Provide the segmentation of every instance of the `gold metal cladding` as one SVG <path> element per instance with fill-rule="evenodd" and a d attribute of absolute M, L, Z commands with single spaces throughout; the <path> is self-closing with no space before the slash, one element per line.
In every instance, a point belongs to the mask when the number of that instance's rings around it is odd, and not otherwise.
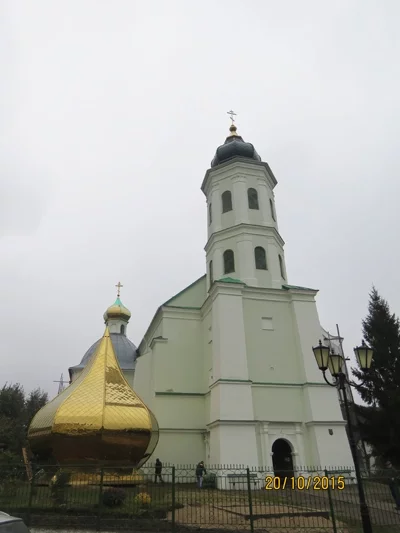
<path fill-rule="evenodd" d="M 107 327 L 98 348 L 81 374 L 75 381 L 51 402 L 42 408 L 33 419 L 28 432 L 28 437 L 32 451 L 40 456 L 53 455 L 58 462 L 71 464 L 98 463 L 114 465 L 121 464 L 131 464 L 137 467 L 142 466 L 154 451 L 158 441 L 158 424 L 154 416 L 130 386 L 123 375 L 116 358 Z"/>

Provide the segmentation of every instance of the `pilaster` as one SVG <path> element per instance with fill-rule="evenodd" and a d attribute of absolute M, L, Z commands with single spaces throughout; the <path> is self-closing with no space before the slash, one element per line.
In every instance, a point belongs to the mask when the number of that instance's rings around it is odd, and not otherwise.
<path fill-rule="evenodd" d="M 249 215 L 247 205 L 247 191 L 246 187 L 247 181 L 246 177 L 242 176 L 237 176 L 232 179 L 234 200 L 235 220 L 236 224 L 249 222 Z"/>

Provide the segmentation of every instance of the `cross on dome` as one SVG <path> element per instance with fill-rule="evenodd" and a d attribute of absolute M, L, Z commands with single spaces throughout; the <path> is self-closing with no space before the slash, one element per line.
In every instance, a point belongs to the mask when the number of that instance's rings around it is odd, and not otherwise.
<path fill-rule="evenodd" d="M 119 281 L 117 285 L 114 286 L 117 288 L 117 298 L 121 297 L 120 296 L 120 290 L 123 286 Z"/>
<path fill-rule="evenodd" d="M 229 115 L 232 122 L 232 126 L 234 124 L 235 120 L 234 116 L 235 117 L 238 115 L 232 110 L 231 110 L 226 113 Z"/>

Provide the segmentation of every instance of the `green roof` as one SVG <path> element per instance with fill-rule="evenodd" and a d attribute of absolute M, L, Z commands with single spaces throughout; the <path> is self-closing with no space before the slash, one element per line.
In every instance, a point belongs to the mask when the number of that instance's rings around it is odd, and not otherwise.
<path fill-rule="evenodd" d="M 222 282 L 236 284 L 241 284 L 246 285 L 245 283 L 240 280 L 229 277 L 224 277 L 226 278 L 221 278 L 215 281 L 218 282 Z"/>
<path fill-rule="evenodd" d="M 282 285 L 282 288 L 286 290 L 294 289 L 295 290 L 313 291 L 317 291 L 317 289 L 314 289 L 305 287 L 290 285 Z"/>
<path fill-rule="evenodd" d="M 161 305 L 165 306 L 169 306 L 170 302 L 172 301 L 179 296 L 180 296 L 185 293 L 189 289 L 195 285 L 201 280 L 202 280 L 207 276 L 204 274 L 199 278 L 189 285 L 182 290 L 180 291 L 165 302 Z"/>

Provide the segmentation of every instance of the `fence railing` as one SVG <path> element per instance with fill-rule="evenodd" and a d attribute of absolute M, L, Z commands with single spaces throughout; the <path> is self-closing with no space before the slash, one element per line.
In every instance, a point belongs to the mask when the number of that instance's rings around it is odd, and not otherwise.
<path fill-rule="evenodd" d="M 274 472 L 273 468 L 251 468 L 241 465 L 205 465 L 204 472 L 191 465 L 164 465 L 161 472 L 153 465 L 146 465 L 137 472 L 129 468 L 108 468 L 81 466 L 60 467 L 55 465 L 34 465 L 33 476 L 29 481 L 24 465 L 0 465 L 0 510 L 23 518 L 28 525 L 44 528 L 65 527 L 78 527 L 82 529 L 123 529 L 155 531 L 182 531 L 188 528 L 219 530 L 286 532 L 300 531 L 346 533 L 362 532 L 357 488 L 354 471 L 350 468 L 297 467 L 295 471 Z M 369 476 L 362 476 L 374 532 L 400 533 L 400 473 L 381 471 Z"/>

